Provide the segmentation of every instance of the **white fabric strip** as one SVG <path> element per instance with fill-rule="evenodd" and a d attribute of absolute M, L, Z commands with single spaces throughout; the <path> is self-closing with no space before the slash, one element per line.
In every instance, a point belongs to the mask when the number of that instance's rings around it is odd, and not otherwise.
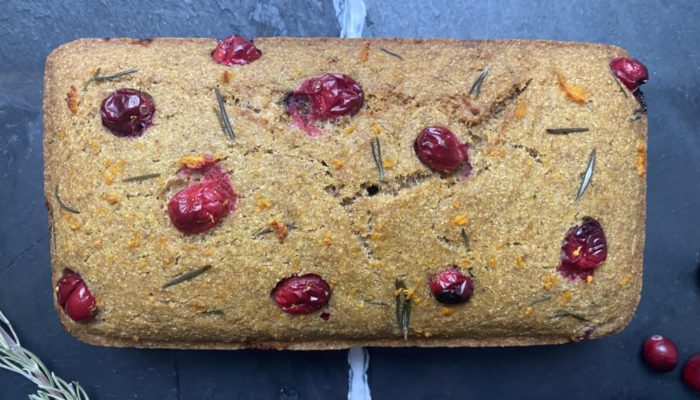
<path fill-rule="evenodd" d="M 357 38 L 362 37 L 362 32 L 365 25 L 365 21 L 367 13 L 365 4 L 363 0 L 333 0 L 333 4 L 336 12 L 336 16 L 339 22 L 341 28 L 340 33 L 340 38 Z"/>
<path fill-rule="evenodd" d="M 349 375 L 349 383 L 348 400 L 371 400 L 370 388 L 368 384 L 367 371 L 369 364 L 369 355 L 367 349 L 360 347 L 352 347 L 348 353 L 348 362 L 350 366 Z"/>

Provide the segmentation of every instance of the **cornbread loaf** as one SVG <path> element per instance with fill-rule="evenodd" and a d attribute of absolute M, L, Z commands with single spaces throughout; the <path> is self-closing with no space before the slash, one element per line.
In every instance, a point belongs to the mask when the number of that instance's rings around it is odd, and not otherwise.
<path fill-rule="evenodd" d="M 53 283 L 72 288 L 57 298 L 56 307 L 63 327 L 79 339 L 92 344 L 129 347 L 327 349 L 360 346 L 503 346 L 559 343 L 603 336 L 620 331 L 630 321 L 640 297 L 645 219 L 646 118 L 633 94 L 610 73 L 610 60 L 628 55 L 619 47 L 595 44 L 516 40 L 482 41 L 389 39 L 326 39 L 256 38 L 257 59 L 243 65 L 219 63 L 216 39 L 81 39 L 59 47 L 47 58 L 44 100 L 45 191 L 50 222 Z M 432 167 L 416 138 L 429 126 L 451 131 L 458 148 L 460 170 Z M 308 91 L 325 90 L 328 81 L 354 95 L 343 112 L 315 117 L 323 100 Z M 218 207 L 202 221 L 187 213 L 179 223 L 173 213 L 207 189 L 217 198 L 206 204 Z M 465 285 L 441 298 L 432 288 L 441 271 L 453 272 Z M 104 115 L 114 99 L 132 99 L 120 106 L 141 114 L 115 122 Z M 577 272 L 567 270 L 564 256 L 586 257 L 596 249 L 596 265 Z M 75 321 L 65 313 L 90 300 L 90 310 Z M 293 282 L 307 303 L 283 303 L 294 300 Z M 307 298 L 312 284 L 322 298 Z M 66 298 L 79 286 L 82 298 Z M 605 234 L 586 239 L 587 230 Z M 120 137 L 114 126 L 129 128 Z"/>

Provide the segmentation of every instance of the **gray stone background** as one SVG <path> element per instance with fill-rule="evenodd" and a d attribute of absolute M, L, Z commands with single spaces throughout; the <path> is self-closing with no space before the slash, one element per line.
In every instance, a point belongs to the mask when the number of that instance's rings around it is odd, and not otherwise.
<path fill-rule="evenodd" d="M 668 374 L 653 374 L 644 367 L 638 355 L 644 337 L 659 332 L 675 339 L 683 359 L 700 350 L 700 291 L 696 267 L 700 258 L 700 132 L 700 59 L 700 1 L 662 1 L 513 1 L 389 1 L 367 0 L 366 36 L 481 38 L 530 38 L 602 42 L 620 45 L 645 62 L 652 75 L 645 89 L 649 105 L 648 225 L 643 297 L 635 318 L 625 332 L 610 338 L 573 345 L 501 349 L 371 349 L 370 383 L 374 399 L 492 398 L 497 399 L 698 399 L 680 381 L 680 368 Z M 59 376 L 80 381 L 93 399 L 343 399 L 347 391 L 347 368 L 345 351 L 311 352 L 238 351 L 234 352 L 110 349 L 89 346 L 76 341 L 61 329 L 52 309 L 47 222 L 42 192 L 41 105 L 44 59 L 52 48 L 79 37 L 158 36 L 223 37 L 235 32 L 248 36 L 338 36 L 339 27 L 331 0 L 225 1 L 100 1 L 0 0 L 0 308 L 12 322 L 25 345 L 37 353 Z M 29 382 L 0 369 L 0 399 L 19 399 L 36 390 Z"/>

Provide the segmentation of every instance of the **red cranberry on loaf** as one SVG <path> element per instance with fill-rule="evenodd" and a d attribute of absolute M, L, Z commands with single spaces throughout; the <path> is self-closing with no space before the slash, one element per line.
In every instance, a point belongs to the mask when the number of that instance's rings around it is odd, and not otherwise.
<path fill-rule="evenodd" d="M 134 89 L 126 88 L 122 88 L 112 93 L 102 101 L 100 109 L 101 113 L 102 124 L 106 128 L 113 134 L 120 137 L 138 137 L 142 135 L 147 128 L 151 126 L 155 112 L 155 106 L 152 97 L 146 93 Z"/>
<path fill-rule="evenodd" d="M 67 315 L 73 320 L 77 322 L 88 320 L 96 315 L 97 311 L 96 299 L 91 293 L 80 275 L 72 271 L 66 270 L 64 274 L 57 284 L 55 289 L 57 301 Z"/>
<path fill-rule="evenodd" d="M 608 251 L 606 237 L 603 229 L 601 225 L 597 220 L 588 217 L 583 219 L 582 224 L 570 228 L 566 234 L 561 249 L 561 262 L 558 269 L 563 276 L 572 279 L 584 279 L 593 274 L 595 270 L 605 262 Z"/>
<path fill-rule="evenodd" d="M 216 63 L 229 66 L 236 65 L 242 65 L 250 63 L 260 58 L 262 53 L 256 48 L 252 42 L 239 35 L 232 35 L 218 42 L 217 46 L 212 53 L 212 58 Z"/>
<path fill-rule="evenodd" d="M 314 274 L 306 274 L 301 276 L 293 275 L 280 281 L 272 291 L 271 296 L 276 305 L 283 311 L 290 314 L 310 314 L 326 306 L 329 300 L 331 293 L 331 289 L 327 282 L 318 275 Z"/>
<path fill-rule="evenodd" d="M 436 126 L 431 126 L 423 129 L 414 141 L 414 150 L 419 160 L 425 165 L 431 169 L 443 173 L 449 173 L 457 171 L 468 164 L 468 146 L 460 141 L 458 137 L 447 128 Z"/>
<path fill-rule="evenodd" d="M 429 282 L 429 287 L 432 294 L 437 301 L 444 304 L 452 305 L 467 302 L 472 296 L 474 289 L 474 283 L 472 278 L 462 273 L 456 264 L 445 269 L 432 277 Z"/>

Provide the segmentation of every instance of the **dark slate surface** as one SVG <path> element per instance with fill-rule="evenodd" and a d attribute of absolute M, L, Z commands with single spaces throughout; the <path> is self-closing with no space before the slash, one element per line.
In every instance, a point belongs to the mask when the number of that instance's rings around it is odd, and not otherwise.
<path fill-rule="evenodd" d="M 670 399 L 696 398 L 680 381 L 680 369 L 662 375 L 649 373 L 639 361 L 639 347 L 644 337 L 657 332 L 674 337 L 683 359 L 700 350 L 700 290 L 694 269 L 700 260 L 700 220 L 698 202 L 700 195 L 700 80 L 699 31 L 700 3 L 694 0 L 670 2 L 572 1 L 555 7 L 553 1 L 415 1 L 408 4 L 367 0 L 367 36 L 483 38 L 534 38 L 607 42 L 622 46 L 644 61 L 651 71 L 651 81 L 645 88 L 650 108 L 648 223 L 643 297 L 635 319 L 627 330 L 615 337 L 574 345 L 503 349 L 372 349 L 369 376 L 374 399 L 508 398 L 517 399 L 556 398 L 583 399 L 595 398 Z M 51 49 L 74 38 L 96 36 L 200 36 L 221 37 L 234 32 L 250 36 L 337 36 L 339 28 L 331 1 L 310 0 L 189 2 L 184 1 L 155 2 L 149 7 L 136 0 L 71 2 L 0 0 L 0 237 L 0 309 L 12 320 L 24 344 L 35 352 L 63 378 L 79 380 L 94 399 L 342 399 L 348 389 L 345 351 L 299 353 L 262 351 L 219 352 L 121 350 L 93 347 L 78 342 L 61 330 L 51 305 L 47 221 L 42 193 L 41 104 L 44 59 Z M 19 399 L 36 390 L 30 383 L 0 369 L 0 399 Z"/>

